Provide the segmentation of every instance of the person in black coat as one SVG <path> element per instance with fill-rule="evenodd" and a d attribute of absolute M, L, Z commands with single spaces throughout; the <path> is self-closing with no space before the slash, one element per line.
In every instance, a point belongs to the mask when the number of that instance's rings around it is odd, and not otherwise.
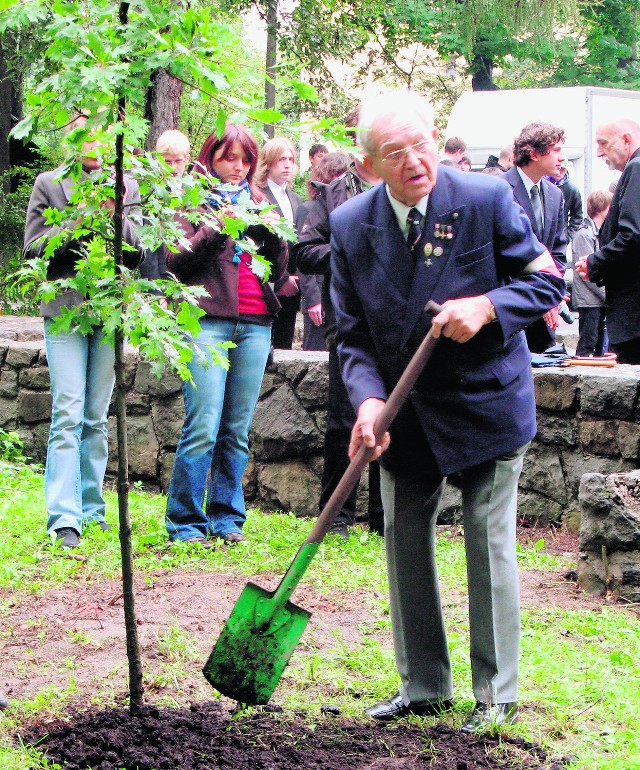
<path fill-rule="evenodd" d="M 597 127 L 596 140 L 598 157 L 604 157 L 609 169 L 622 171 L 614 195 L 608 215 L 599 233 L 600 248 L 592 254 L 577 261 L 575 268 L 581 277 L 605 288 L 607 326 L 611 349 L 617 354 L 619 363 L 640 364 L 640 271 L 637 266 L 640 253 L 640 126 L 630 119 Z"/>

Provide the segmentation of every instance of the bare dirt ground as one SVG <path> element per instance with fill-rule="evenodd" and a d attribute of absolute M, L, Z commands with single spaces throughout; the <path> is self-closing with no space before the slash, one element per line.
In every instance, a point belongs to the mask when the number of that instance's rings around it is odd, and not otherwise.
<path fill-rule="evenodd" d="M 551 768 L 542 751 L 517 739 L 503 741 L 487 737 L 468 737 L 442 724 L 428 729 L 405 722 L 384 727 L 369 721 L 347 722 L 326 701 L 325 718 L 313 726 L 301 715 L 279 713 L 277 706 L 259 711 L 246 720 L 230 719 L 236 704 L 224 698 L 215 701 L 200 669 L 247 578 L 204 572 L 157 572 L 138 579 L 136 600 L 149 703 L 171 702 L 172 693 L 179 690 L 181 703 L 193 702 L 191 708 L 150 707 L 133 720 L 124 707 L 98 712 L 97 692 L 111 691 L 116 703 L 125 703 L 127 674 L 120 581 L 95 582 L 78 578 L 73 585 L 44 596 L 27 596 L 14 603 L 6 620 L 13 633 L 2 649 L 3 670 L 0 685 L 12 698 L 29 698 L 51 686 L 64 690 L 74 681 L 73 703 L 79 715 L 70 721 L 32 724 L 22 737 L 33 740 L 48 734 L 40 749 L 68 770 L 180 770 L 224 768 L 239 770 L 318 768 L 329 770 L 407 770 L 430 767 L 435 770 L 470 770 L 507 767 L 517 760 L 523 768 Z M 373 620 L 368 591 L 321 594 L 304 584 L 296 590 L 295 602 L 314 613 L 303 638 L 316 655 L 335 644 L 335 629 L 339 629 L 345 644 L 361 640 L 359 625 Z M 585 597 L 567 577 L 566 569 L 557 573 L 521 571 L 522 605 L 551 604 L 565 608 L 601 607 L 604 599 Z M 521 541 L 531 543 L 544 536 L 546 551 L 576 555 L 578 537 L 572 532 L 524 529 L 520 533 Z M 177 638 L 189 639 L 189 653 L 178 668 L 180 681 L 171 682 L 166 670 L 174 654 L 179 661 L 181 649 L 172 650 L 169 640 L 177 631 Z M 272 590 L 280 577 L 260 575 L 256 582 Z M 381 644 L 392 645 L 388 631 L 380 634 Z M 0 601 L 11 604 L 10 595 L 0 593 Z"/>

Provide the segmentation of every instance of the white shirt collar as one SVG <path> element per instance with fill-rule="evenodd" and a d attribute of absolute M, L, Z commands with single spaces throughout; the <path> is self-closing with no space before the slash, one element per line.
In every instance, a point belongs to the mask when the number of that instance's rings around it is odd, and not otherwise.
<path fill-rule="evenodd" d="M 386 192 L 391 206 L 396 216 L 400 229 L 406 237 L 408 230 L 407 218 L 409 213 L 412 208 L 417 208 L 423 218 L 425 216 L 429 197 L 428 194 L 418 201 L 415 206 L 411 207 L 407 206 L 393 197 L 389 189 L 388 185 L 385 185 Z"/>
<path fill-rule="evenodd" d="M 520 167 L 516 167 L 517 171 L 521 178 L 528 194 L 530 195 L 532 189 L 536 184 L 539 190 L 541 190 L 541 180 L 537 183 L 533 182 L 526 173 L 524 173 Z"/>
<path fill-rule="evenodd" d="M 270 178 L 268 178 L 267 183 L 273 194 L 281 210 L 283 215 L 289 222 L 293 222 L 293 210 L 291 202 L 288 196 L 286 186 L 283 187 L 275 182 Z"/>

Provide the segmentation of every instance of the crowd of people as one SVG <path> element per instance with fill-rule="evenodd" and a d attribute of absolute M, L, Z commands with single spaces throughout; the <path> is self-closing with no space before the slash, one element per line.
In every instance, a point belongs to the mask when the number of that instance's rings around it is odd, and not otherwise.
<path fill-rule="evenodd" d="M 320 510 L 362 443 L 370 447 L 368 526 L 385 539 L 396 660 L 402 686 L 396 694 L 366 710 L 373 719 L 388 720 L 409 713 L 436 714 L 452 706 L 453 686 L 434 555 L 436 516 L 447 478 L 461 489 L 469 587 L 472 681 L 476 704 L 461 730 L 469 732 L 516 720 L 520 622 L 515 532 L 517 487 L 526 447 L 536 433 L 531 353 L 551 349 L 565 288 L 566 246 L 571 241 L 576 261 L 572 303 L 580 316 L 579 355 L 605 355 L 610 344 L 621 362 L 640 363 L 638 279 L 627 270 L 640 234 L 635 193 L 640 182 L 640 127 L 627 120 L 598 129 L 598 154 L 622 174 L 615 192 L 595 191 L 587 199 L 587 218 L 583 220 L 580 193 L 568 176 L 562 127 L 537 122 L 524 126 L 512 145 L 489 157 L 481 173 L 474 173 L 464 140 L 449 137 L 440 158 L 432 112 L 424 98 L 404 91 L 365 100 L 345 120 L 359 152 L 330 152 L 322 143 L 311 147 L 306 199 L 293 190 L 297 151 L 287 138 L 268 139 L 261 148 L 246 126 L 228 123 L 222 135 L 209 134 L 192 164 L 188 137 L 174 129 L 158 139 L 157 151 L 176 176 L 198 174 L 210 185 L 206 209 L 215 213 L 219 227 L 182 210 L 175 213 L 183 238 L 145 254 L 129 215 L 123 218 L 126 264 L 151 279 L 170 275 L 189 286 L 203 288 L 201 330 L 192 340 L 191 382 L 183 383 L 185 415 L 168 492 L 166 524 L 170 540 L 212 547 L 218 539 L 232 545 L 244 540 L 245 507 L 242 480 L 249 457 L 249 432 L 271 348 L 292 348 L 298 311 L 303 308 L 303 349 L 329 351 L 329 389 Z M 48 531 L 62 548 L 76 548 L 87 524 L 107 529 L 103 484 L 107 460 L 107 414 L 114 383 L 114 354 L 101 332 L 53 331 L 52 323 L 63 307 L 82 303 L 83 296 L 67 291 L 41 306 L 53 401 L 45 480 Z M 63 209 L 70 199 L 74 182 L 52 170 L 37 177 L 27 212 L 24 257 L 40 256 L 57 230 L 48 221 L 46 209 Z M 387 436 L 375 436 L 375 421 L 406 365 L 429 328 L 440 343 Z M 72 276 L 84 244 L 64 240 L 48 263 L 50 279 Z M 235 238 L 222 232 L 225 217 L 236 217 L 239 202 L 259 207 L 265 201 L 273 206 Z M 355 520 L 355 489 L 331 530 L 346 541 Z M 94 142 L 85 142 L 80 158 L 85 176 L 101 166 Z M 286 243 L 268 225 L 281 218 L 296 226 L 298 242 Z M 249 240 L 272 267 L 268 282 L 254 269 Z M 226 342 L 229 368 L 211 365 L 211 346 Z M 141 204 L 136 183 L 127 179 L 126 204 Z M 442 306 L 434 316 L 424 311 L 428 299 Z"/>

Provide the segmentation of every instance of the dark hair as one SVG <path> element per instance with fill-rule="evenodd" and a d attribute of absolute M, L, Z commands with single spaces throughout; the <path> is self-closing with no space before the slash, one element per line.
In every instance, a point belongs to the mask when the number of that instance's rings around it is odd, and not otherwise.
<path fill-rule="evenodd" d="M 309 150 L 309 155 L 310 159 L 319 153 L 328 153 L 328 149 L 325 145 L 320 143 L 315 143 L 317 144 L 313 144 Z"/>
<path fill-rule="evenodd" d="M 347 170 L 351 161 L 347 154 L 340 152 L 334 152 L 326 155 L 311 173 L 307 182 L 307 189 L 310 200 L 318 196 L 318 191 L 312 182 L 320 182 L 324 184 L 328 184 L 335 179 L 344 174 Z"/>
<path fill-rule="evenodd" d="M 521 132 L 514 142 L 514 164 L 519 167 L 525 166 L 532 161 L 531 152 L 533 151 L 542 156 L 547 154 L 552 146 L 561 141 L 564 141 L 564 130 L 551 124 L 539 122 L 535 122 L 529 124 L 523 128 Z"/>
<path fill-rule="evenodd" d="M 449 158 L 444 158 L 440 160 L 440 164 L 448 167 L 457 168 L 457 162 L 456 162 Z"/>
<path fill-rule="evenodd" d="M 606 210 L 611 204 L 613 196 L 611 192 L 602 190 L 597 190 L 590 194 L 587 199 L 587 214 L 591 219 L 598 214 Z"/>
<path fill-rule="evenodd" d="M 233 124 L 227 124 L 222 137 L 218 138 L 215 133 L 211 133 L 205 141 L 194 163 L 194 171 L 203 170 L 215 178 L 216 174 L 213 164 L 213 156 L 219 149 L 223 149 L 223 157 L 232 147 L 235 142 L 239 142 L 250 164 L 246 179 L 251 191 L 252 198 L 257 202 L 261 202 L 265 198 L 252 182 L 257 167 L 259 152 L 257 143 L 253 136 L 249 133 L 245 126 Z"/>
<path fill-rule="evenodd" d="M 449 138 L 445 143 L 444 148 L 444 152 L 447 153 L 454 154 L 460 151 L 466 152 L 467 148 L 467 144 L 462 138 L 453 136 Z"/>

